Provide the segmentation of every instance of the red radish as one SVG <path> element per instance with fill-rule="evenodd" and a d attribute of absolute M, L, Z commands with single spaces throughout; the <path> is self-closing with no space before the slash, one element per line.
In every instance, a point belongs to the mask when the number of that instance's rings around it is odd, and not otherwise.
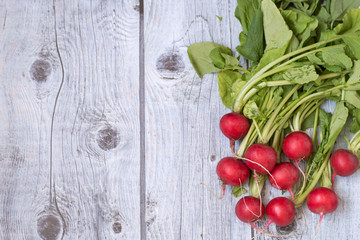
<path fill-rule="evenodd" d="M 307 134 L 303 132 L 297 131 L 298 132 L 293 132 L 286 136 L 283 142 L 282 148 L 285 155 L 290 159 L 296 161 L 304 160 L 308 158 L 311 154 L 313 149 L 313 144 L 312 140 Z"/>
<path fill-rule="evenodd" d="M 221 198 L 224 198 L 223 197 L 225 193 L 225 185 L 238 186 L 244 184 L 248 179 L 250 175 L 250 171 L 248 167 L 243 162 L 232 157 L 225 157 L 220 160 L 216 168 L 216 172 L 223 184 L 222 189 L 223 187 L 223 193 Z"/>
<path fill-rule="evenodd" d="M 266 208 L 266 213 L 269 219 L 269 221 L 265 227 L 266 229 L 273 221 L 276 225 L 281 226 L 286 226 L 292 223 L 295 217 L 295 207 L 293 202 L 287 198 L 283 197 L 279 197 L 272 199 L 268 204 Z"/>
<path fill-rule="evenodd" d="M 271 147 L 265 144 L 259 143 L 250 146 L 246 151 L 244 157 L 245 162 L 246 160 L 246 165 L 252 170 L 257 172 L 257 173 L 265 175 L 270 173 L 273 169 L 276 163 L 277 159 L 277 152 Z"/>
<path fill-rule="evenodd" d="M 235 212 L 238 218 L 243 222 L 248 223 L 257 230 L 262 231 L 256 227 L 253 223 L 258 220 L 262 218 L 265 212 L 265 207 L 263 203 L 257 198 L 251 196 L 247 196 L 242 198 L 241 198 L 236 205 L 235 210 Z"/>
<path fill-rule="evenodd" d="M 221 118 L 220 123 L 220 128 L 222 132 L 226 137 L 230 139 L 230 143 L 233 153 L 235 153 L 234 146 L 235 148 L 235 140 L 237 140 L 244 137 L 247 133 L 250 127 L 250 121 L 245 117 L 242 114 L 233 112 L 231 113 L 226 114 Z"/>
<path fill-rule="evenodd" d="M 319 223 L 317 231 L 315 238 L 316 237 L 319 231 L 320 225 L 324 214 L 330 213 L 336 210 L 336 209 L 338 205 L 338 200 L 336 194 L 331 189 L 323 187 L 320 187 L 316 188 L 310 192 L 307 198 L 307 205 L 310 211 L 317 214 L 321 214 L 320 215 Z"/>
<path fill-rule="evenodd" d="M 332 168 L 334 172 L 332 176 L 332 180 L 333 190 L 334 188 L 334 180 L 336 175 L 345 176 L 349 176 L 356 172 L 356 171 L 359 167 L 359 160 L 355 154 L 348 150 L 344 149 L 340 149 L 335 151 L 332 155 L 330 159 L 330 163 Z"/>
<path fill-rule="evenodd" d="M 312 140 L 306 133 L 298 131 L 295 131 L 286 136 L 283 142 L 282 148 L 285 155 L 290 159 L 295 161 L 296 165 L 303 176 L 303 184 L 301 189 L 300 192 L 304 189 L 306 182 L 306 178 L 305 174 L 302 170 L 299 165 L 299 161 L 307 159 L 312 153 L 313 148 L 313 144 Z"/>
<path fill-rule="evenodd" d="M 270 184 L 274 187 L 281 190 L 287 190 L 289 191 L 291 195 L 293 200 L 294 200 L 294 196 L 291 188 L 296 184 L 299 178 L 299 173 L 296 167 L 291 163 L 287 162 L 282 162 L 284 163 L 277 164 L 271 173 L 272 177 L 270 178 L 269 179 Z"/>

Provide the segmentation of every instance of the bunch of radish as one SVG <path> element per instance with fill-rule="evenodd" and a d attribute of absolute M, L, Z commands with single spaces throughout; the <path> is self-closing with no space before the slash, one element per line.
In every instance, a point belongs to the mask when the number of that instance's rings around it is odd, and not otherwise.
<path fill-rule="evenodd" d="M 295 216 L 295 209 L 306 202 L 310 211 L 320 215 L 320 223 L 323 215 L 336 210 L 338 202 L 334 187 L 335 176 L 349 177 L 359 168 L 360 144 L 360 34 L 360 24 L 356 24 L 360 18 L 360 0 L 346 1 L 325 0 L 321 1 L 305 0 L 238 0 L 235 15 L 242 27 L 239 36 L 239 45 L 234 56 L 232 49 L 215 42 L 197 42 L 190 45 L 187 50 L 190 62 L 201 79 L 205 74 L 217 73 L 217 82 L 222 104 L 232 112 L 223 116 L 220 121 L 220 129 L 230 141 L 231 156 L 220 161 L 216 170 L 223 183 L 223 198 L 226 185 L 233 186 L 233 196 L 238 197 L 245 192 L 247 181 L 249 195 L 240 199 L 236 207 L 236 213 L 240 220 L 257 228 L 254 223 L 267 215 L 269 221 L 265 228 L 257 230 L 265 233 L 268 225 L 273 223 L 282 226 L 290 224 Z M 280 197 L 272 199 L 266 207 L 260 196 L 266 180 L 276 189 L 289 192 L 289 197 Z M 348 143 L 347 149 L 333 149 L 340 134 L 344 130 L 355 134 Z M 323 110 L 323 103 L 331 101 L 337 106 L 330 113 Z M 348 129 L 344 127 L 349 118 L 353 119 Z M 238 63 L 246 61 L 246 68 Z M 281 161 L 283 155 L 288 159 Z"/>
<path fill-rule="evenodd" d="M 286 226 L 292 223 L 295 217 L 295 208 L 301 205 L 294 196 L 293 189 L 299 180 L 300 172 L 303 176 L 302 183 L 299 187 L 299 193 L 303 192 L 306 186 L 306 176 L 299 165 L 299 161 L 305 161 L 313 154 L 314 144 L 312 140 L 305 132 L 297 131 L 292 132 L 283 139 L 281 146 L 282 152 L 287 158 L 295 163 L 279 161 L 277 151 L 272 147 L 264 143 L 255 143 L 249 146 L 246 150 L 244 156 L 240 156 L 235 153 L 235 141 L 239 140 L 247 135 L 250 125 L 250 121 L 244 116 L 238 113 L 228 113 L 221 118 L 220 123 L 220 128 L 224 135 L 230 139 L 230 145 L 233 156 L 221 159 L 217 165 L 216 172 L 219 178 L 222 182 L 223 193 L 221 199 L 225 194 L 225 186 L 228 185 L 235 187 L 244 185 L 251 175 L 256 183 L 259 176 L 267 176 L 272 187 L 281 190 L 286 190 L 290 193 L 290 197 L 277 197 L 268 202 L 266 208 L 259 191 L 257 196 L 246 196 L 241 198 L 236 205 L 235 210 L 237 217 L 243 222 L 248 223 L 254 228 L 263 233 L 275 237 L 265 230 L 272 222 L 278 226 Z M 338 203 L 337 195 L 334 191 L 327 187 L 313 187 L 308 193 L 306 202 L 310 211 L 320 215 L 319 227 L 324 214 L 330 213 L 336 210 Z M 359 160 L 355 154 L 348 150 L 340 149 L 334 152 L 331 157 L 329 163 L 333 171 L 332 184 L 336 175 L 343 176 L 351 176 L 359 167 Z M 258 228 L 254 223 L 262 219 L 266 214 L 268 218 L 268 222 L 263 229 Z"/>

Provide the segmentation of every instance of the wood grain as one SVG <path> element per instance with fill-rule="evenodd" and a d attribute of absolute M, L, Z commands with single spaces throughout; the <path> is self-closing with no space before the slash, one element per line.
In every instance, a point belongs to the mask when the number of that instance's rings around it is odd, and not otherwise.
<path fill-rule="evenodd" d="M 215 74 L 199 79 L 188 60 L 186 49 L 194 42 L 213 41 L 235 49 L 241 27 L 234 15 L 236 1 L 146 0 L 92 0 L 0 1 L 0 239 L 127 239 L 132 240 L 211 239 L 282 239 L 261 235 L 237 219 L 234 212 L 237 199 L 230 195 L 231 188 L 227 187 L 225 199 L 219 201 L 201 183 L 205 183 L 220 195 L 220 183 L 214 171 L 220 158 L 231 155 L 228 141 L 217 128 L 220 117 L 229 111 L 221 103 Z M 357 182 L 360 178 L 360 173 L 347 178 L 336 177 L 337 192 L 342 198 L 337 211 L 324 217 L 318 239 L 357 239 L 360 213 Z M 284 239 L 310 239 L 314 237 L 319 217 L 303 207 L 297 210 L 296 223 L 283 229 L 271 224 L 269 233 L 290 235 Z M 267 184 L 263 193 L 265 203 L 282 193 Z M 346 147 L 345 141 L 339 140 L 335 148 Z M 331 111 L 335 106 L 327 103 L 325 109 Z M 265 226 L 266 218 L 257 226 Z M 215 15 L 222 17 L 221 22 Z"/>
<path fill-rule="evenodd" d="M 231 154 L 228 140 L 221 136 L 218 126 L 219 117 L 227 111 L 223 106 L 218 95 L 216 75 L 207 76 L 200 80 L 193 70 L 187 56 L 186 50 L 190 44 L 201 41 L 214 41 L 235 48 L 236 35 L 240 27 L 233 17 L 235 2 L 211 1 L 145 1 L 145 44 L 146 136 L 146 190 L 147 204 L 146 209 L 147 239 L 236 239 L 240 236 L 251 239 L 250 227 L 244 224 L 240 224 L 235 218 L 234 209 L 237 199 L 232 198 L 228 191 L 226 198 L 220 201 L 213 197 L 208 190 L 200 185 L 202 181 L 220 193 L 220 183 L 216 177 L 215 170 L 217 162 L 224 156 Z M 217 19 L 216 15 L 224 17 L 221 22 Z"/>
<path fill-rule="evenodd" d="M 140 239 L 140 218 L 139 147 L 138 92 L 139 24 L 138 0 L 124 2 L 112 1 L 91 1 L 57 2 L 55 6 L 59 52 L 64 63 L 64 84 L 59 97 L 55 115 L 53 147 L 54 187 L 56 191 L 56 204 L 63 217 L 66 230 L 64 239 Z"/>
<path fill-rule="evenodd" d="M 9 0 L 2 4 L 0 18 L 2 22 L 0 65 L 1 89 L 0 101 L 1 105 L 1 180 L 0 203 L 1 239 L 140 239 L 139 137 L 138 102 L 139 34 L 139 2 L 135 0 L 126 2 L 110 1 L 46 1 L 22 1 L 22 5 Z"/>
<path fill-rule="evenodd" d="M 62 230 L 60 218 L 42 214 L 49 208 L 50 190 L 50 151 L 49 147 L 51 131 L 51 119 L 54 102 L 60 84 L 61 70 L 56 51 L 54 29 L 54 15 L 51 4 L 43 4 L 39 1 L 29 2 L 23 0 L 21 5 L 13 1 L 2 1 L 0 13 L 1 24 L 0 33 L 1 42 L 0 61 L 0 102 L 1 106 L 0 113 L 0 165 L 1 184 L 0 191 L 0 225 L 1 239 L 39 239 L 41 235 L 43 238 L 52 239 L 60 234 Z M 49 223 L 49 228 L 44 231 L 42 223 Z"/>

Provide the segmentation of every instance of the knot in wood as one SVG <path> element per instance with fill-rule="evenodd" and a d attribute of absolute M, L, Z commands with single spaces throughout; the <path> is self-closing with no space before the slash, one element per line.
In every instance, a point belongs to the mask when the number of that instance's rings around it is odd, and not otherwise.
<path fill-rule="evenodd" d="M 156 63 L 156 67 L 158 71 L 163 78 L 172 79 L 178 78 L 180 74 L 184 71 L 185 67 L 182 57 L 179 53 L 175 52 L 168 52 L 163 54 L 158 58 Z"/>
<path fill-rule="evenodd" d="M 32 65 L 30 69 L 30 72 L 32 79 L 38 82 L 45 82 L 48 78 L 51 73 L 51 64 L 47 61 L 43 59 L 37 59 Z"/>
<path fill-rule="evenodd" d="M 287 235 L 296 230 L 297 226 L 296 220 L 295 219 L 292 223 L 286 226 L 280 227 L 282 226 L 276 226 L 276 230 L 279 234 L 283 235 Z"/>
<path fill-rule="evenodd" d="M 116 148 L 118 144 L 118 133 L 116 129 L 114 127 L 110 126 L 106 126 L 104 127 L 98 131 L 96 140 L 98 144 L 99 147 L 105 151 Z"/>
<path fill-rule="evenodd" d="M 115 222 L 114 224 L 113 222 L 112 228 L 115 234 L 116 233 L 120 233 L 122 231 L 122 227 L 121 223 L 117 222 Z"/>
<path fill-rule="evenodd" d="M 61 225 L 60 221 L 56 216 L 52 215 L 43 215 L 45 216 L 41 216 L 37 221 L 37 231 L 41 239 L 48 240 L 56 240 L 59 234 L 61 229 Z"/>

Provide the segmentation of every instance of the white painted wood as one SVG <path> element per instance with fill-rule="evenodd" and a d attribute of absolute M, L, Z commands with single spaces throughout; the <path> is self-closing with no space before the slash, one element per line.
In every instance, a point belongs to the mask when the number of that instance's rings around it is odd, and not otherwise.
<path fill-rule="evenodd" d="M 220 194 L 220 184 L 216 176 L 215 169 L 218 161 L 223 157 L 231 154 L 228 140 L 220 134 L 218 123 L 221 116 L 228 111 L 223 106 L 219 97 L 216 76 L 212 75 L 206 76 L 201 80 L 195 73 L 187 57 L 187 48 L 190 44 L 201 41 L 214 41 L 234 48 L 240 26 L 233 17 L 235 1 L 145 1 L 145 39 L 146 141 L 146 188 L 147 206 L 146 210 L 147 232 L 147 239 L 226 239 L 251 238 L 250 227 L 237 221 L 234 212 L 236 200 L 230 196 L 230 189 L 227 190 L 227 196 L 221 201 L 213 197 L 207 189 L 199 184 L 203 181 Z M 221 22 L 217 19 L 216 14 L 224 18 Z"/>
<path fill-rule="evenodd" d="M 112 0 L 82 1 L 0 1 L 0 196 L 0 239 L 141 239 L 140 168 L 140 135 L 139 68 L 140 15 L 139 0 L 119 1 Z M 220 195 L 220 185 L 215 172 L 216 164 L 222 157 L 230 155 L 228 140 L 219 131 L 218 124 L 220 117 L 227 112 L 219 97 L 215 74 L 199 79 L 188 60 L 186 50 L 190 44 L 201 41 L 214 41 L 234 49 L 238 43 L 240 25 L 233 15 L 237 1 L 185 1 L 145 0 L 145 110 L 146 164 L 145 215 L 147 239 L 250 239 L 258 233 L 236 218 L 234 210 L 237 200 L 231 196 L 229 186 L 224 200 L 217 200 L 200 183 L 206 183 Z M 360 214 L 357 183 L 360 179 L 360 173 L 347 178 L 336 177 L 336 188 L 341 197 L 337 212 L 324 216 L 318 239 L 357 239 Z M 298 211 L 296 229 L 287 239 L 313 239 L 319 217 L 304 207 Z M 265 203 L 282 193 L 266 184 L 264 195 Z M 274 234 L 284 234 L 273 225 L 268 230 Z M 345 142 L 340 139 L 335 148 L 345 147 Z M 277 239 L 259 234 L 255 239 Z M 224 18 L 221 22 L 216 15 Z"/>
<path fill-rule="evenodd" d="M 48 222 L 54 223 L 53 232 L 48 234 L 38 227 L 39 220 L 43 221 L 42 213 L 48 209 L 50 196 L 49 145 L 52 109 L 57 91 L 60 84 L 61 70 L 56 51 L 54 29 L 54 17 L 51 4 L 40 1 L 24 1 L 20 4 L 14 1 L 1 1 L 0 6 L 0 106 L 0 174 L 1 178 L 0 193 L 0 239 L 40 239 L 39 233 L 46 237 L 53 234 L 58 235 L 61 227 L 58 218 L 50 218 Z"/>
<path fill-rule="evenodd" d="M 0 198 L 0 239 L 140 239 L 140 143 L 139 104 L 139 15 L 138 0 L 123 1 L 2 1 L 0 11 L 0 105 L 0 173 L 1 177 Z M 52 137 L 52 119 L 54 123 Z M 51 160 L 51 145 L 53 152 Z"/>
<path fill-rule="evenodd" d="M 64 84 L 61 90 L 55 115 L 54 132 L 54 185 L 56 189 L 57 204 L 66 224 L 65 239 L 140 239 L 140 147 L 139 100 L 138 94 L 139 90 L 139 21 L 138 0 L 130 1 L 94 1 L 56 2 L 56 16 L 59 51 L 64 65 Z"/>

